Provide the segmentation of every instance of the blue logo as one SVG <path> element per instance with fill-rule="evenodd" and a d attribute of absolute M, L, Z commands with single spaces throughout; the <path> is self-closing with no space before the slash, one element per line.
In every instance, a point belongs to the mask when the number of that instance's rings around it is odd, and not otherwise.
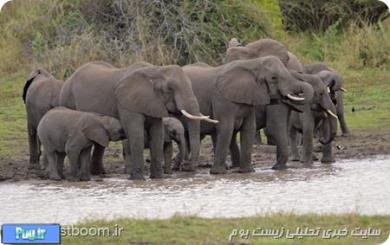
<path fill-rule="evenodd" d="M 3 224 L 1 228 L 1 242 L 5 244 L 60 244 L 61 228 L 59 224 Z"/>

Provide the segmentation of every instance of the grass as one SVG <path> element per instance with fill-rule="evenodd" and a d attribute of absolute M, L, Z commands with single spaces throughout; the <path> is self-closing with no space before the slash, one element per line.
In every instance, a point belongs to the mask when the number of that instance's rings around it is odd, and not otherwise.
<path fill-rule="evenodd" d="M 66 244 L 106 244 L 110 243 L 121 244 L 228 244 L 230 235 L 234 229 L 252 231 L 257 228 L 270 229 L 280 229 L 283 227 L 285 230 L 296 231 L 297 227 L 302 229 L 309 228 L 320 229 L 320 237 L 298 239 L 300 238 L 290 239 L 283 238 L 279 239 L 252 237 L 248 239 L 243 239 L 238 237 L 233 237 L 232 244 L 333 244 L 378 244 L 384 241 L 388 236 L 390 229 L 390 217 L 386 216 L 370 216 L 346 215 L 340 216 L 326 215 L 322 216 L 318 215 L 308 215 L 298 216 L 290 214 L 276 214 L 271 216 L 229 219 L 209 219 L 193 217 L 175 217 L 165 220 L 146 220 L 120 219 L 112 221 L 90 221 L 76 226 L 79 227 L 108 227 L 112 229 L 116 225 L 123 228 L 122 236 L 90 237 L 63 236 L 62 241 Z M 356 228 L 366 229 L 370 228 L 375 229 L 381 229 L 381 237 L 371 237 L 366 239 L 349 236 L 338 239 L 322 239 L 322 231 L 329 229 L 343 229 L 346 228 L 350 232 Z"/>
<path fill-rule="evenodd" d="M 359 71 L 350 69 L 344 71 L 345 88 L 349 91 L 345 95 L 344 100 L 347 124 L 352 130 L 371 130 L 390 131 L 390 75 L 387 71 L 383 71 L 379 69 L 363 69 Z M 22 89 L 24 85 L 24 80 L 29 72 L 19 72 L 1 79 L 0 81 L 0 89 L 1 93 L 0 102 L 0 158 L 9 158 L 21 160 L 27 159 L 28 151 L 26 128 L 26 116 L 23 102 L 21 98 Z M 114 148 L 120 151 L 120 144 L 113 144 Z"/>

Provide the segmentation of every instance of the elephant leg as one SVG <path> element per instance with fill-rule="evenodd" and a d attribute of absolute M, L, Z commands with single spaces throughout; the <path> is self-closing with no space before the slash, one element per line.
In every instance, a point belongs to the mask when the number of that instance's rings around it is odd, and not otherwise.
<path fill-rule="evenodd" d="M 168 142 L 170 143 L 164 143 L 164 173 L 167 174 L 172 174 L 172 168 L 171 164 L 173 152 L 173 147 L 172 142 Z M 179 165 L 180 167 L 180 162 Z M 178 154 L 180 154 L 179 152 Z M 175 164 L 176 166 L 176 163 Z"/>
<path fill-rule="evenodd" d="M 234 118 L 233 118 L 222 121 L 220 121 L 217 127 L 216 140 L 216 145 L 215 150 L 214 161 L 213 165 L 210 170 L 211 175 L 212 174 L 223 174 L 227 173 L 227 171 L 225 165 L 226 159 L 233 134 L 234 124 Z M 253 140 L 253 133 L 251 136 Z"/>
<path fill-rule="evenodd" d="M 313 163 L 313 149 L 314 131 L 315 127 L 314 123 L 314 119 L 311 111 L 309 110 L 310 111 L 305 111 L 302 116 L 301 114 L 302 122 L 302 138 L 303 142 L 302 149 L 301 157 L 300 161 L 306 166 L 311 166 Z"/>
<path fill-rule="evenodd" d="M 65 179 L 64 172 L 63 174 L 64 165 L 64 161 L 66 154 L 63 152 L 58 152 L 57 155 L 57 165 L 59 176 L 63 179 Z M 44 156 L 46 159 L 45 153 Z"/>
<path fill-rule="evenodd" d="M 164 136 L 164 126 L 162 122 L 162 119 L 158 118 L 153 118 L 152 121 L 149 131 L 150 139 L 150 155 L 151 159 L 150 172 L 150 177 L 153 178 L 161 178 L 163 177 L 163 173 L 162 164 L 164 156 L 163 152 Z"/>
<path fill-rule="evenodd" d="M 94 144 L 93 152 L 92 157 L 91 163 L 90 165 L 91 169 L 90 170 L 93 175 L 97 175 L 104 174 L 106 173 L 103 166 L 103 164 L 104 150 L 106 149 L 98 144 Z"/>
<path fill-rule="evenodd" d="M 90 179 L 90 170 L 91 156 L 90 151 L 91 153 L 91 147 L 90 147 L 83 149 L 80 154 L 80 180 L 83 181 L 89 181 Z"/>
<path fill-rule="evenodd" d="M 289 133 L 290 144 L 291 152 L 291 156 L 292 154 L 291 160 L 294 161 L 299 161 L 300 159 L 298 147 L 298 139 L 297 134 L 298 136 L 298 131 L 291 125 L 290 124 Z"/>
<path fill-rule="evenodd" d="M 229 148 L 230 148 L 230 153 L 232 165 L 233 168 L 240 167 L 240 150 L 236 140 L 237 136 L 237 132 L 234 132 L 232 138 Z"/>
<path fill-rule="evenodd" d="M 261 130 L 259 130 L 255 132 L 255 144 L 257 145 L 261 145 L 262 143 Z"/>
<path fill-rule="evenodd" d="M 27 128 L 28 132 L 29 148 L 30 153 L 29 166 L 30 169 L 35 169 L 39 168 L 39 142 L 37 133 L 36 129 L 32 126 L 30 122 L 28 122 Z"/>
<path fill-rule="evenodd" d="M 343 92 L 338 91 L 337 98 L 337 102 L 336 109 L 339 122 L 343 137 L 346 137 L 350 135 L 350 132 L 345 121 L 344 114 L 344 109 L 343 96 Z"/>
<path fill-rule="evenodd" d="M 140 115 L 141 114 L 130 112 L 126 112 L 131 114 L 126 116 L 126 120 L 122 124 L 125 128 L 126 133 L 128 140 L 128 149 L 125 151 L 131 153 L 130 157 L 128 157 L 127 161 L 128 169 L 130 173 L 129 178 L 133 180 L 144 180 L 143 171 L 144 173 L 144 159 L 143 152 L 145 144 L 144 143 L 144 124 L 145 120 L 144 116 Z"/>
<path fill-rule="evenodd" d="M 79 181 L 80 179 L 80 172 L 79 174 L 81 162 L 80 155 L 81 154 L 79 149 L 66 149 L 67 156 L 70 164 L 70 175 L 68 179 L 68 180 L 73 181 Z"/>
<path fill-rule="evenodd" d="M 290 113 L 290 110 L 287 105 L 281 104 L 277 104 L 275 105 L 268 105 L 266 108 L 266 128 L 267 136 L 275 141 L 276 147 L 276 162 L 272 168 L 272 169 L 277 170 L 282 170 L 287 168 L 286 164 L 288 160 L 288 131 L 287 127 Z"/>
<path fill-rule="evenodd" d="M 331 163 L 335 162 L 333 155 L 332 148 L 332 143 L 327 144 L 323 145 L 322 146 L 322 157 L 321 162 L 325 164 Z M 324 122 L 321 128 L 321 133 L 324 135 L 328 135 L 329 133 L 329 124 L 325 123 Z"/>
<path fill-rule="evenodd" d="M 129 151 L 130 149 L 130 147 L 127 139 L 123 140 L 122 141 L 122 154 L 124 161 L 124 173 L 126 174 L 130 174 L 130 171 L 129 173 L 130 168 L 128 164 L 126 164 L 130 162 L 131 154 Z"/>
<path fill-rule="evenodd" d="M 251 162 L 251 157 L 253 142 L 254 139 L 253 136 L 256 131 L 256 127 L 255 114 L 254 109 L 251 110 L 253 110 L 248 117 L 244 120 L 240 133 L 240 144 L 241 148 L 240 161 L 240 167 L 239 172 L 242 173 L 254 172 L 254 169 Z"/>
<path fill-rule="evenodd" d="M 47 171 L 48 173 L 49 179 L 54 180 L 61 180 L 61 178 L 58 172 L 57 161 L 57 155 L 55 151 L 47 151 L 48 162 L 49 162 Z"/>

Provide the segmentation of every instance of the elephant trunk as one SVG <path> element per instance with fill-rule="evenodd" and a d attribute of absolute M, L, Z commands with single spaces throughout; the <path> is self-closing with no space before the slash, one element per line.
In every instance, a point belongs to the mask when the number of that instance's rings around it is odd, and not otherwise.
<path fill-rule="evenodd" d="M 191 119 L 192 118 L 185 117 L 186 127 L 188 131 L 188 140 L 189 150 L 186 154 L 185 160 L 189 160 L 189 166 L 183 165 L 183 169 L 187 168 L 191 170 L 196 166 L 199 158 L 200 150 L 200 121 Z M 177 102 L 179 111 L 184 110 L 192 115 L 201 115 L 200 112 L 198 103 L 195 98 L 191 99 L 186 98 L 186 100 L 181 100 L 177 97 L 176 102 Z M 190 98 L 193 96 L 189 97 Z"/>
<path fill-rule="evenodd" d="M 186 141 L 184 131 L 181 135 L 180 133 L 180 138 L 177 139 L 177 143 L 179 147 L 179 153 L 180 159 L 176 159 L 178 160 L 180 164 L 184 161 L 182 160 L 186 160 L 188 159 L 187 148 L 187 143 Z"/>
<path fill-rule="evenodd" d="M 313 98 L 314 92 L 312 86 L 306 83 L 302 82 L 297 82 L 285 90 L 284 89 L 284 93 L 288 99 L 294 103 L 306 103 L 304 104 L 310 103 Z"/>
<path fill-rule="evenodd" d="M 336 136 L 337 132 L 337 122 L 336 109 L 330 98 L 326 92 L 320 102 L 322 108 L 324 109 L 326 114 L 327 114 L 327 118 L 325 119 L 324 123 L 328 124 L 327 125 L 326 135 L 323 136 L 326 138 L 322 138 L 318 141 L 322 144 L 328 144 L 332 142 Z"/>

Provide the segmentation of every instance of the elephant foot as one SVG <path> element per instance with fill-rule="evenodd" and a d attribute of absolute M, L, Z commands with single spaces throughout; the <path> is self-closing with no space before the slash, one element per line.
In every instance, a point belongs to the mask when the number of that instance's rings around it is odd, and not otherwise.
<path fill-rule="evenodd" d="M 80 181 L 90 181 L 91 177 L 90 179 L 90 176 L 81 176 L 80 179 Z"/>
<path fill-rule="evenodd" d="M 225 166 L 224 165 L 220 166 L 216 166 L 215 164 L 211 167 L 210 172 L 210 174 L 226 174 L 227 172 L 227 170 Z"/>
<path fill-rule="evenodd" d="M 188 172 L 195 172 L 196 170 L 194 166 L 195 165 L 189 162 L 185 162 L 182 164 L 181 171 Z"/>
<path fill-rule="evenodd" d="M 333 158 L 322 158 L 321 161 L 321 163 L 326 164 L 330 164 L 335 162 L 335 159 Z"/>
<path fill-rule="evenodd" d="M 340 136 L 344 137 L 348 137 L 352 135 L 348 132 L 345 133 L 341 133 L 343 134 Z"/>
<path fill-rule="evenodd" d="M 244 167 L 240 167 L 238 172 L 241 173 L 248 173 L 255 172 L 254 168 L 251 166 L 248 166 Z"/>
<path fill-rule="evenodd" d="M 302 164 L 303 168 L 312 168 L 313 166 L 313 162 L 309 161 L 310 162 L 303 162 Z"/>
<path fill-rule="evenodd" d="M 104 168 L 102 167 L 95 166 L 98 164 L 92 164 L 93 167 L 91 169 L 91 174 L 93 175 L 97 175 L 106 174 L 106 172 Z"/>
<path fill-rule="evenodd" d="M 164 174 L 168 174 L 169 175 L 173 174 L 173 173 L 172 169 L 164 169 Z"/>
<path fill-rule="evenodd" d="M 66 179 L 71 182 L 75 182 L 80 181 L 80 178 L 75 176 L 70 176 Z"/>
<path fill-rule="evenodd" d="M 131 174 L 129 177 L 130 180 L 145 180 L 145 177 L 141 174 Z"/>
<path fill-rule="evenodd" d="M 62 180 L 60 176 L 58 175 L 49 174 L 49 179 L 52 180 L 58 181 Z"/>
<path fill-rule="evenodd" d="M 39 164 L 39 162 L 30 162 L 28 166 L 28 170 L 41 170 L 41 168 Z"/>
<path fill-rule="evenodd" d="M 271 168 L 274 170 L 283 170 L 287 169 L 287 168 L 286 164 L 282 164 L 278 163 L 276 164 Z"/>
<path fill-rule="evenodd" d="M 298 162 L 300 161 L 300 157 L 298 156 L 292 156 L 291 159 L 291 161 Z"/>

